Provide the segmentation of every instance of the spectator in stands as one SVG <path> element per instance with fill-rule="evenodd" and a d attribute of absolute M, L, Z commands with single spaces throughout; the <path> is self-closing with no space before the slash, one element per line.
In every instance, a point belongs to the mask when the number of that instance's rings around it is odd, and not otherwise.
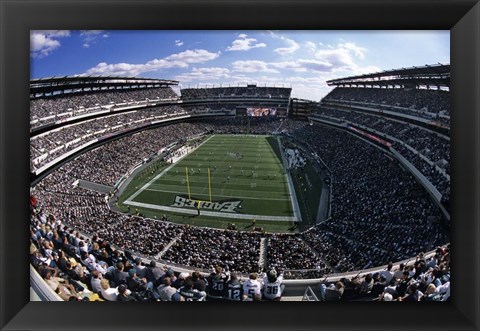
<path fill-rule="evenodd" d="M 118 288 L 117 302 L 118 301 L 138 301 L 131 295 L 127 294 L 127 287 L 125 284 L 121 284 Z"/>
<path fill-rule="evenodd" d="M 150 263 L 149 266 L 144 269 L 145 271 L 145 278 L 146 278 L 148 282 L 152 282 L 153 284 L 158 286 L 157 283 L 165 274 L 165 272 L 156 266 L 156 263 L 153 259 Z"/>
<path fill-rule="evenodd" d="M 386 270 L 384 270 L 380 272 L 380 276 L 382 276 L 384 277 L 387 284 L 390 284 L 391 280 L 392 281 L 394 274 L 392 271 L 393 265 L 392 261 L 391 263 L 390 261 L 387 266 Z"/>
<path fill-rule="evenodd" d="M 193 282 L 193 288 L 199 291 L 204 292 L 206 291 L 206 282 L 203 277 L 200 273 L 199 271 L 196 271 L 192 272 L 191 278 Z"/>
<path fill-rule="evenodd" d="M 118 292 L 116 288 L 110 288 L 110 285 L 108 280 L 106 279 L 101 279 L 100 283 L 102 288 L 100 293 L 101 293 L 102 298 L 108 301 L 116 301 L 117 299 L 117 294 Z"/>
<path fill-rule="evenodd" d="M 171 286 L 171 278 L 169 277 L 164 277 L 163 280 L 163 284 L 158 287 L 157 291 L 159 295 L 159 299 L 162 301 L 172 301 L 172 297 L 176 292 L 177 294 L 177 289 Z"/>
<path fill-rule="evenodd" d="M 340 281 L 335 282 L 337 283 L 333 283 L 328 286 L 324 283 L 320 284 L 320 299 L 323 301 L 335 301 L 339 300 L 342 296 L 344 292 L 344 284 Z"/>
<path fill-rule="evenodd" d="M 397 301 L 410 302 L 415 302 L 420 301 L 420 300 L 423 295 L 423 293 L 418 290 L 418 288 L 417 284 L 410 284 L 407 288 L 406 295 L 397 297 Z"/>
<path fill-rule="evenodd" d="M 395 298 L 401 297 L 404 296 L 407 290 L 410 279 L 410 274 L 408 271 L 404 271 L 402 277 L 396 286 L 389 286 L 385 288 L 385 292 L 389 293 Z"/>
<path fill-rule="evenodd" d="M 257 280 L 258 276 L 257 273 L 252 273 L 248 276 L 250 277 L 243 283 L 243 301 L 256 301 L 259 297 L 261 301 L 261 294 L 262 286 L 261 282 Z"/>
<path fill-rule="evenodd" d="M 116 266 L 116 268 L 113 273 L 113 281 L 116 287 L 117 286 L 121 284 L 125 284 L 127 279 L 128 275 L 124 270 L 124 266 L 125 267 L 123 262 L 118 262 Z"/>
<path fill-rule="evenodd" d="M 214 301 L 223 300 L 223 298 L 227 282 L 229 277 L 225 272 L 224 274 L 223 268 L 219 266 L 214 266 L 213 271 L 208 278 L 207 300 Z"/>
<path fill-rule="evenodd" d="M 400 263 L 399 267 L 398 268 L 394 273 L 393 281 L 397 281 L 401 279 L 403 275 L 403 271 L 405 271 L 405 267 L 404 263 Z"/>
<path fill-rule="evenodd" d="M 381 277 L 379 273 L 374 273 L 373 278 L 374 284 L 373 284 L 371 292 L 371 296 L 375 297 L 379 297 L 384 291 L 388 283 L 384 275 L 382 275 Z"/>
<path fill-rule="evenodd" d="M 185 281 L 183 286 L 178 290 L 179 294 L 183 297 L 185 301 L 205 301 L 206 295 L 205 291 L 200 291 L 196 289 L 194 289 L 194 285 L 193 281 L 190 277 L 185 280 Z"/>
<path fill-rule="evenodd" d="M 277 270 L 273 269 L 268 271 L 268 273 L 264 274 L 263 281 L 263 288 L 262 295 L 263 293 L 262 299 L 269 301 L 280 301 L 285 288 L 285 284 L 283 284 L 283 274 L 281 271 L 278 275 Z"/>
<path fill-rule="evenodd" d="M 46 271 L 44 275 L 44 280 L 64 301 L 68 301 L 70 297 L 74 296 L 75 297 L 80 297 L 73 285 L 69 283 L 64 278 L 54 277 L 50 271 Z"/>
<path fill-rule="evenodd" d="M 227 282 L 226 286 L 226 290 L 224 295 L 226 300 L 241 301 L 243 298 L 244 293 L 243 292 L 243 286 L 241 282 L 239 281 L 236 273 L 231 273 L 230 276 L 230 280 Z"/>
<path fill-rule="evenodd" d="M 102 288 L 101 285 L 102 276 L 100 272 L 97 270 L 93 270 L 91 274 L 91 278 L 90 281 L 92 292 L 97 293 L 101 293 Z"/>
<path fill-rule="evenodd" d="M 138 277 L 143 278 L 145 277 L 146 268 L 143 264 L 141 258 L 137 257 L 135 260 L 135 267 L 136 273 Z"/>

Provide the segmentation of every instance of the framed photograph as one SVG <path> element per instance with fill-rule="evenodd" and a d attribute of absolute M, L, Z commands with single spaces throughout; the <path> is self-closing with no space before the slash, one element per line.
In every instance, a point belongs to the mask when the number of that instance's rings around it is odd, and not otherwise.
<path fill-rule="evenodd" d="M 480 5 L 477 1 L 370 2 L 194 1 L 104 1 L 88 2 L 39 0 L 35 2 L 2 1 L 1 124 L 1 327 L 6 330 L 27 329 L 309 329 L 476 330 L 480 328 L 479 307 L 479 147 Z M 263 302 L 214 302 L 228 294 L 216 285 L 226 286 L 233 273 L 242 278 L 243 300 Z M 184 303 L 161 302 L 157 286 L 165 280 L 185 279 L 171 300 Z M 44 301 L 92 301 L 90 275 L 104 274 L 98 301 L 146 301 L 133 303 L 53 302 Z M 163 266 L 162 276 L 150 278 L 144 270 L 155 270 L 154 260 Z M 398 272 L 400 261 L 408 265 L 397 278 L 387 265 L 390 260 Z M 144 290 L 127 294 L 142 271 L 138 284 Z M 193 270 L 206 279 L 205 289 L 201 290 Z M 398 206 L 394 203 L 397 183 L 403 194 Z M 382 226 L 382 216 L 402 219 Z M 74 258 L 55 263 L 65 251 Z M 89 216 L 94 205 L 101 206 L 102 212 Z M 437 296 L 429 295 L 429 284 L 435 284 Z M 358 225 L 361 221 L 376 222 L 377 227 Z M 245 290 L 248 277 L 249 285 L 263 290 Z M 378 294 L 371 289 L 384 284 Z"/>

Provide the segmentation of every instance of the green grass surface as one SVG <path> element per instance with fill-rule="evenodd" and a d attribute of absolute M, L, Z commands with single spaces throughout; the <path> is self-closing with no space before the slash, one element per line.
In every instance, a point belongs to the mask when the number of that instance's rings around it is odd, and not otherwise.
<path fill-rule="evenodd" d="M 199 215 L 188 215 L 175 211 L 169 211 L 141 206 L 130 206 L 130 212 L 138 211 L 148 217 L 158 218 L 166 214 L 173 222 L 226 229 L 227 223 L 236 223 L 238 230 L 247 230 L 252 228 L 252 218 L 242 219 L 233 219 L 229 215 L 261 215 L 267 217 L 294 217 L 287 181 L 279 154 L 278 144 L 275 138 L 270 136 L 215 135 L 160 176 L 165 167 L 158 167 L 153 171 L 143 171 L 132 180 L 119 199 L 118 209 L 125 212 L 129 210 L 124 200 L 156 206 L 171 207 L 175 202 L 176 196 L 189 197 L 185 167 L 189 169 L 188 179 L 190 186 L 190 195 L 192 200 L 210 201 L 208 174 L 209 167 L 211 172 L 211 182 L 212 202 L 241 201 L 240 206 L 232 213 L 211 209 L 212 205 L 202 205 L 201 212 L 215 212 L 216 216 Z M 267 231 L 290 232 L 293 222 L 284 220 L 256 220 L 256 227 L 262 227 Z M 196 208 L 182 206 L 181 209 L 196 210 Z"/>
<path fill-rule="evenodd" d="M 319 206 L 323 183 L 319 175 L 312 164 L 310 160 L 307 159 L 304 167 L 297 169 L 291 169 L 291 176 L 297 199 L 300 211 L 302 217 L 302 221 L 299 225 L 300 232 L 315 224 Z M 285 148 L 292 149 L 302 149 L 290 140 L 282 140 L 282 143 Z"/>

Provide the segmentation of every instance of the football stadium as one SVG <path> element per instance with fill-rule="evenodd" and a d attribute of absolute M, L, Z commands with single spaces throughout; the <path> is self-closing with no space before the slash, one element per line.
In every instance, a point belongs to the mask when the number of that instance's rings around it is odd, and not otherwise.
<path fill-rule="evenodd" d="M 30 80 L 30 168 L 31 172 L 30 275 L 33 298 L 44 301 L 208 301 L 212 300 L 255 301 L 448 301 L 450 296 L 450 64 L 434 64 L 360 74 L 326 81 L 331 91 L 319 101 L 292 97 L 292 87 L 251 84 L 184 88 L 181 81 L 133 76 L 71 76 L 34 79 Z"/>

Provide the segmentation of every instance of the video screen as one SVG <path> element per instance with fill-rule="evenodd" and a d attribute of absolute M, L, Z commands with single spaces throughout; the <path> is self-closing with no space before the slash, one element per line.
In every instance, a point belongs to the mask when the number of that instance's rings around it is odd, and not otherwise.
<path fill-rule="evenodd" d="M 254 107 L 248 107 L 247 110 L 247 116 L 259 117 L 264 116 L 276 116 L 277 110 L 276 108 L 255 107 Z"/>

